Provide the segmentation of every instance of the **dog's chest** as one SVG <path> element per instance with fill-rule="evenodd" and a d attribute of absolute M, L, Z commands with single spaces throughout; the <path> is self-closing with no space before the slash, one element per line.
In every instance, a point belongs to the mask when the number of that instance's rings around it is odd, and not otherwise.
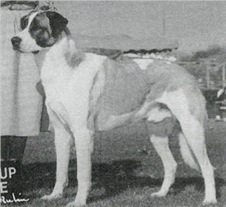
<path fill-rule="evenodd" d="M 51 99 L 59 99 L 60 97 L 68 86 L 70 81 L 71 81 L 71 76 L 74 72 L 70 71 L 64 59 L 62 58 L 54 58 L 54 59 L 48 56 L 47 56 L 43 64 L 43 66 L 41 72 L 41 76 L 42 82 L 44 86 L 46 95 L 48 100 Z"/>
<path fill-rule="evenodd" d="M 53 57 L 47 55 L 44 63 L 42 69 L 41 76 L 43 84 L 45 89 L 46 95 L 46 105 L 58 114 L 64 117 L 78 116 L 78 114 L 82 114 L 82 116 L 87 116 L 89 109 L 89 105 L 90 93 L 93 83 L 95 77 L 98 71 L 102 68 L 105 57 L 92 54 L 86 54 L 84 61 L 80 63 L 77 67 L 71 68 L 67 63 L 64 58 L 60 59 L 60 56 L 57 60 L 57 56 Z"/>

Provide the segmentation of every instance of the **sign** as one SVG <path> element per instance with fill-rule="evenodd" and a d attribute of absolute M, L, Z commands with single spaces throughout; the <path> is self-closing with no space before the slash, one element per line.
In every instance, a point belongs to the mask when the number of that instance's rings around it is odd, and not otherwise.
<path fill-rule="evenodd" d="M 21 167 L 19 162 L 15 161 L 3 161 L 2 163 L 1 161 L 0 176 L 0 190 L 1 194 L 0 203 L 2 204 L 19 203 L 24 202 L 26 202 L 30 199 L 27 199 L 23 198 L 22 193 L 23 189 L 21 173 Z"/>

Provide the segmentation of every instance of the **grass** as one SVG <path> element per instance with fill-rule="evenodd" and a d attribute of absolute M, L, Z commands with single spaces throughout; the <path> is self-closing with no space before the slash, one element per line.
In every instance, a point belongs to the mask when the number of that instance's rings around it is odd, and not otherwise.
<path fill-rule="evenodd" d="M 170 146 L 178 165 L 176 180 L 169 194 L 164 198 L 152 198 L 151 194 L 159 189 L 161 185 L 164 171 L 160 159 L 150 143 L 142 124 L 135 126 L 126 127 L 104 133 L 96 134 L 95 141 L 95 149 L 93 157 L 93 166 L 92 175 L 93 181 L 92 190 L 88 199 L 88 207 L 150 207 L 195 207 L 200 205 L 204 197 L 204 186 L 202 177 L 199 173 L 191 169 L 184 164 L 180 155 L 177 141 L 174 137 L 170 141 Z M 74 151 L 72 152 L 69 173 L 69 185 L 65 190 L 64 198 L 49 202 L 38 199 L 45 194 L 51 192 L 55 181 L 55 155 L 53 137 L 51 134 L 42 133 L 38 138 L 30 138 L 27 144 L 24 163 L 24 195 L 30 199 L 29 202 L 18 206 L 23 207 L 59 207 L 64 206 L 75 198 L 77 188 L 76 171 L 76 161 Z M 206 128 L 206 132 L 208 153 L 212 163 L 216 169 L 215 173 L 218 199 L 218 206 L 226 206 L 226 162 L 225 158 L 226 138 L 226 124 L 222 122 L 217 122 L 209 121 Z M 9 206 L 17 206 L 14 204 Z"/>

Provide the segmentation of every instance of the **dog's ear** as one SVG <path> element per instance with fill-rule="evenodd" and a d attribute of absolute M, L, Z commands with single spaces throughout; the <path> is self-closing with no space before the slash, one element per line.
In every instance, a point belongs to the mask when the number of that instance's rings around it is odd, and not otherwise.
<path fill-rule="evenodd" d="M 56 12 L 51 11 L 47 11 L 46 14 L 46 15 L 49 19 L 50 24 L 52 31 L 52 36 L 55 38 L 57 38 L 59 34 L 63 31 L 66 26 L 68 22 L 68 20 L 58 13 Z"/>

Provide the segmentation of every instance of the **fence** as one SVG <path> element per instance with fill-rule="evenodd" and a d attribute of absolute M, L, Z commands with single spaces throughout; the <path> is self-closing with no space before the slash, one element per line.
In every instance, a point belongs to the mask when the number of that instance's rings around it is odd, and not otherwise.
<path fill-rule="evenodd" d="M 185 68 L 192 74 L 196 77 L 199 83 L 201 88 L 206 89 L 217 89 L 222 88 L 226 86 L 226 61 L 222 63 L 218 63 L 211 61 L 201 61 L 197 62 L 179 62 L 177 63 Z"/>

